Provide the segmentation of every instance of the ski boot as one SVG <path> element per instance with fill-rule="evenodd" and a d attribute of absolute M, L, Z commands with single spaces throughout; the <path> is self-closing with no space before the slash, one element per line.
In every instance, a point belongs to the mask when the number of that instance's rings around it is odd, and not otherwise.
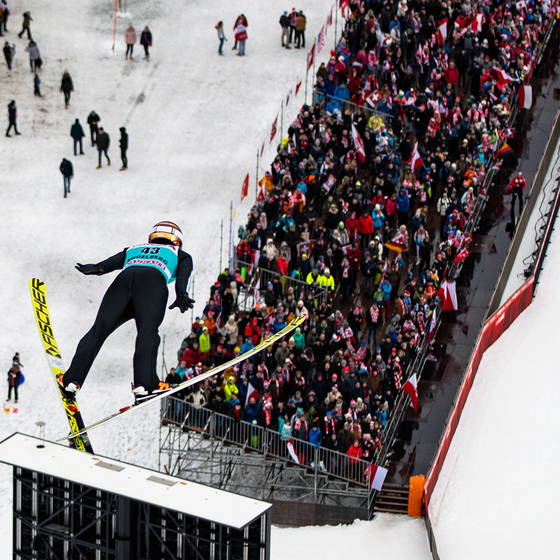
<path fill-rule="evenodd" d="M 77 385 L 72 382 L 65 386 L 64 381 L 64 374 L 59 374 L 57 377 L 57 381 L 62 392 L 66 398 L 75 398 L 77 393 L 81 387 Z"/>
<path fill-rule="evenodd" d="M 156 396 L 170 389 L 171 385 L 168 383 L 162 382 L 160 381 L 157 387 L 149 391 L 143 386 L 132 386 L 132 391 L 134 395 L 135 401 L 135 405 L 139 404 Z"/>

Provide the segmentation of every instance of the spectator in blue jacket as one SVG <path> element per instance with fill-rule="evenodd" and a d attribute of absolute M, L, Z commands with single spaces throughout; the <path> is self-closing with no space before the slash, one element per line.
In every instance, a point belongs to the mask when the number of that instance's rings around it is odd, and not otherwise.
<path fill-rule="evenodd" d="M 407 224 L 410 207 L 410 196 L 405 188 L 401 188 L 398 195 L 396 199 L 397 208 L 398 220 L 399 225 Z"/>
<path fill-rule="evenodd" d="M 254 348 L 254 344 L 252 344 L 252 342 L 251 337 L 247 337 L 243 343 L 240 350 L 241 354 L 242 354 Z"/>
<path fill-rule="evenodd" d="M 322 439 L 322 436 L 321 431 L 318 425 L 314 424 L 309 431 L 308 440 L 310 444 L 316 447 L 320 447 Z"/>
<path fill-rule="evenodd" d="M 255 397 L 250 397 L 247 405 L 245 408 L 245 421 L 251 423 L 255 421 L 259 422 L 260 419 L 261 409 L 260 405 L 256 401 Z"/>

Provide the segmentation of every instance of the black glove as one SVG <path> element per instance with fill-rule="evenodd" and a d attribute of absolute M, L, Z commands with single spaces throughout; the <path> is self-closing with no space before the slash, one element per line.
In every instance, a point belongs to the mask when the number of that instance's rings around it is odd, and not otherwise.
<path fill-rule="evenodd" d="M 182 314 L 188 309 L 192 308 L 195 300 L 191 299 L 187 294 L 181 294 L 177 296 L 175 302 L 169 306 L 169 309 L 174 309 L 172 308 L 178 307 Z"/>
<path fill-rule="evenodd" d="M 77 263 L 75 267 L 77 270 L 83 274 L 88 275 L 99 275 L 104 274 L 102 270 L 98 265 L 94 264 L 85 264 Z"/>

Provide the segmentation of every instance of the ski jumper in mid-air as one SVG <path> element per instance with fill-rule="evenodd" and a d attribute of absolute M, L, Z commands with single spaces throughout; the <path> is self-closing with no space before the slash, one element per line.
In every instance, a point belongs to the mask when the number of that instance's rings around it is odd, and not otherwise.
<path fill-rule="evenodd" d="M 174 222 L 162 221 L 154 226 L 146 243 L 129 247 L 97 264 L 76 264 L 77 270 L 86 275 L 100 275 L 122 269 L 105 293 L 93 326 L 80 341 L 69 368 L 59 379 L 64 391 L 74 394 L 81 388 L 100 349 L 107 337 L 120 326 L 133 318 L 138 328 L 133 363 L 134 378 L 133 392 L 137 401 L 145 399 L 169 387 L 160 381 L 156 372 L 157 354 L 160 341 L 158 330 L 164 317 L 168 296 L 167 284 L 175 281 L 176 300 L 168 309 L 178 307 L 182 313 L 193 306 L 194 301 L 187 295 L 187 284 L 194 265 L 191 256 L 181 249 L 183 238 L 181 229 Z"/>

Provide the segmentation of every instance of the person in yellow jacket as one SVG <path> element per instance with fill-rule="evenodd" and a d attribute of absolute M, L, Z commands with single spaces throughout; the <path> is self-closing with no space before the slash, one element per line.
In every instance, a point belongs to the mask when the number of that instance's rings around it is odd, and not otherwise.
<path fill-rule="evenodd" d="M 318 271 L 316 269 L 312 269 L 308 274 L 306 278 L 306 282 L 308 285 L 312 285 L 316 283 L 318 283 L 319 275 Z"/>
<path fill-rule="evenodd" d="M 322 274 L 318 277 L 317 281 L 320 287 L 324 289 L 334 291 L 335 287 L 334 277 L 330 273 L 330 268 L 325 268 Z"/>
<path fill-rule="evenodd" d="M 235 384 L 235 378 L 231 375 L 227 380 L 227 381 L 224 387 L 224 394 L 226 402 L 234 404 L 238 399 L 237 395 L 239 391 L 237 386 Z"/>
<path fill-rule="evenodd" d="M 211 347 L 210 337 L 207 326 L 204 326 L 202 332 L 199 337 L 199 348 L 200 352 L 204 353 L 208 353 L 210 351 Z"/>

